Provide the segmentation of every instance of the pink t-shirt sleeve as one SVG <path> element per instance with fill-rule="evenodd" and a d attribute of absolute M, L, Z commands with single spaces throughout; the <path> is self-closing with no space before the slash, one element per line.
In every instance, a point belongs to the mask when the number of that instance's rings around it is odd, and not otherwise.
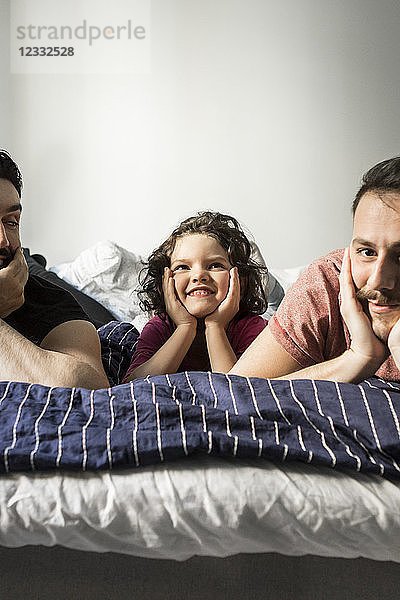
<path fill-rule="evenodd" d="M 168 321 L 162 320 L 159 316 L 155 316 L 146 324 L 141 333 L 138 340 L 137 346 L 130 365 L 124 378 L 123 382 L 125 382 L 129 375 L 139 366 L 151 358 L 163 345 L 169 338 L 173 331 L 173 329 Z"/>
<path fill-rule="evenodd" d="M 283 301 L 269 324 L 270 330 L 278 343 L 303 367 L 310 366 L 338 356 L 346 349 L 346 335 L 340 315 L 338 298 L 339 290 L 339 276 L 343 250 L 335 251 L 311 264 L 288 291 Z"/>

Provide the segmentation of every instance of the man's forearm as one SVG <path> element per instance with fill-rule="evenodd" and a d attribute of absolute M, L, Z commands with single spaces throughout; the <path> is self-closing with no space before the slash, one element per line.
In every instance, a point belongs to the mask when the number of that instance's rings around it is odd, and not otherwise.
<path fill-rule="evenodd" d="M 69 355 L 54 351 L 46 350 L 36 345 L 24 337 L 0 318 L 0 379 L 32 383 L 38 383 L 49 386 L 72 387 L 77 386 L 89 388 L 107 387 L 108 383 L 103 374 L 99 373 L 92 366 Z"/>
<path fill-rule="evenodd" d="M 380 366 L 378 363 L 369 361 L 364 358 L 359 356 L 352 350 L 348 349 L 339 357 L 278 377 L 277 379 L 288 379 L 292 380 L 297 379 L 310 379 L 334 381 L 352 383 L 357 383 L 373 375 Z"/>

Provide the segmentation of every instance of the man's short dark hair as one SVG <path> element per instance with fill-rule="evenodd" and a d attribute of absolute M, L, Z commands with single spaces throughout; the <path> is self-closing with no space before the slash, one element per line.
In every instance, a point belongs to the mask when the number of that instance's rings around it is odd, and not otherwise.
<path fill-rule="evenodd" d="M 21 172 L 16 164 L 13 160 L 8 152 L 4 150 L 0 150 L 0 178 L 10 181 L 15 188 L 18 194 L 19 198 L 21 198 L 23 183 Z"/>
<path fill-rule="evenodd" d="M 400 194 L 400 157 L 395 157 L 390 159 L 380 162 L 367 171 L 362 177 L 361 186 L 355 197 L 352 207 L 353 217 L 363 195 L 368 192 L 382 193 L 391 192 L 395 192 Z"/>

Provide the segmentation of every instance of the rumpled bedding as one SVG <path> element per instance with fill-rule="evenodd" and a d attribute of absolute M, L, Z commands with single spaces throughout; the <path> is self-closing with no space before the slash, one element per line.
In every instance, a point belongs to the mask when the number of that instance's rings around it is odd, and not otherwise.
<path fill-rule="evenodd" d="M 141 466 L 185 458 L 197 454 L 284 462 L 297 461 L 358 472 L 368 472 L 394 479 L 400 478 L 400 385 L 373 379 L 358 385 L 309 380 L 277 381 L 200 372 L 186 372 L 170 375 L 154 376 L 101 390 L 55 388 L 16 382 L 0 382 L 0 472 L 58 469 L 91 470 Z M 112 380 L 116 383 L 121 380 L 128 366 L 137 338 L 137 332 L 131 324 L 111 323 L 100 330 L 103 347 L 103 361 Z"/>
<path fill-rule="evenodd" d="M 100 329 L 104 364 L 114 383 L 110 389 L 94 391 L 2 382 L 0 386 L 0 545 L 14 547 L 32 544 L 55 545 L 97 552 L 117 552 L 146 557 L 183 560 L 195 555 L 226 556 L 242 552 L 278 552 L 291 555 L 313 554 L 322 556 L 359 557 L 400 562 L 400 493 L 399 472 L 399 385 L 372 379 L 358 386 L 319 381 L 271 381 L 208 373 L 186 373 L 142 379 L 120 386 L 138 337 L 132 324 L 114 322 Z"/>

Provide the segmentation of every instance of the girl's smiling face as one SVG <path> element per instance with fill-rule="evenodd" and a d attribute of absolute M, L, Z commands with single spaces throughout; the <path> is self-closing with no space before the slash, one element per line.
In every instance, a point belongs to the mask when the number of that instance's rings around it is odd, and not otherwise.
<path fill-rule="evenodd" d="M 198 318 L 203 318 L 213 312 L 225 298 L 228 292 L 230 276 L 229 272 L 232 267 L 229 261 L 227 253 L 216 239 L 202 234 L 190 234 L 178 239 L 170 258 L 170 267 L 174 278 L 176 294 L 189 313 Z"/>

